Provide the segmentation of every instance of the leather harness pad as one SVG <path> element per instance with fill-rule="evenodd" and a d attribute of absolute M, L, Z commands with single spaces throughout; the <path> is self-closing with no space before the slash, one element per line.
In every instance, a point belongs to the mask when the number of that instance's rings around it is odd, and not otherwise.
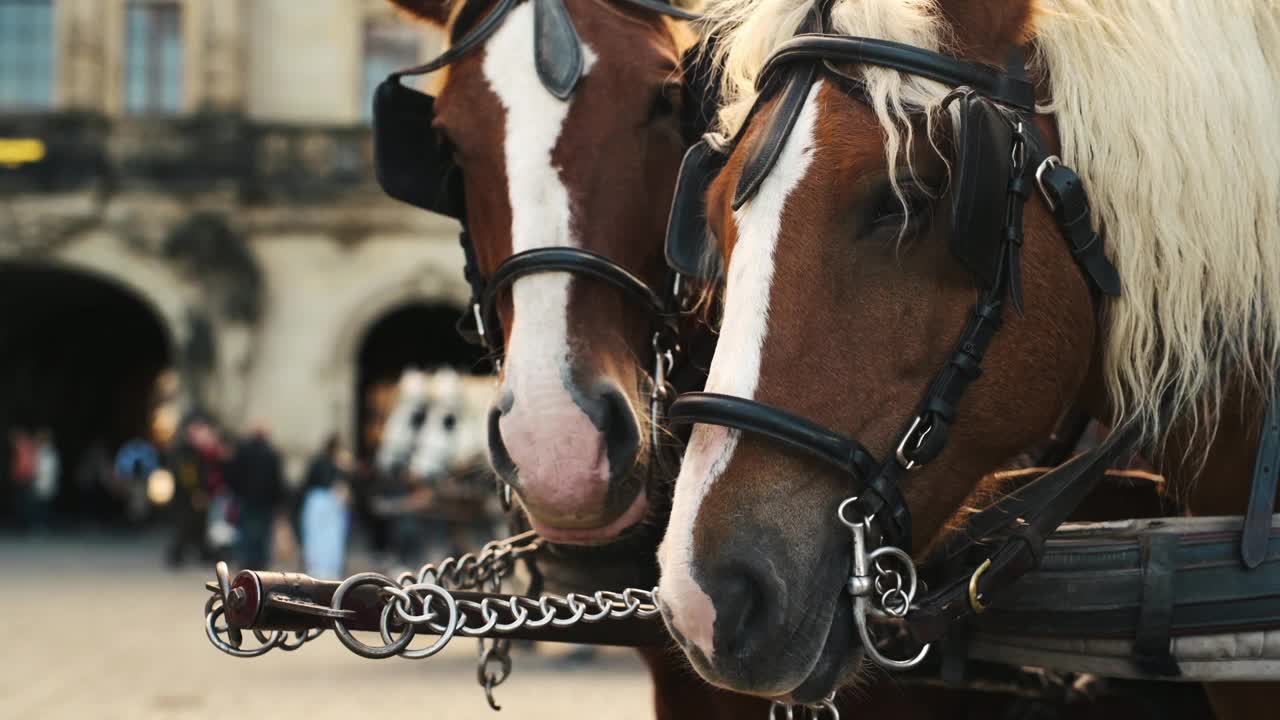
<path fill-rule="evenodd" d="M 1011 126 L 994 104 L 975 93 L 967 93 L 960 98 L 960 124 L 958 128 L 951 189 L 952 201 L 952 220 L 951 251 L 960 262 L 976 276 L 982 288 L 991 289 L 998 278 L 1001 260 L 1002 232 L 1006 222 L 1006 202 L 1012 139 Z"/>
<path fill-rule="evenodd" d="M 704 141 L 699 141 L 687 151 L 681 165 L 667 227 L 665 253 L 668 266 L 685 277 L 712 278 L 719 274 L 720 257 L 711 246 L 706 214 L 706 192 L 711 181 L 720 169 L 725 157 L 715 151 Z"/>
<path fill-rule="evenodd" d="M 534 8 L 535 64 L 538 76 L 546 89 L 561 101 L 567 99 L 582 76 L 584 63 L 582 45 L 563 0 L 533 0 Z"/>
<path fill-rule="evenodd" d="M 412 205 L 458 219 L 463 219 L 465 205 L 460 167 L 453 162 L 451 152 L 440 136 L 431 126 L 434 116 L 434 98 L 402 85 L 398 76 L 392 76 L 381 83 L 375 91 L 373 106 L 373 127 L 374 163 L 377 180 L 385 192 L 392 197 Z"/>

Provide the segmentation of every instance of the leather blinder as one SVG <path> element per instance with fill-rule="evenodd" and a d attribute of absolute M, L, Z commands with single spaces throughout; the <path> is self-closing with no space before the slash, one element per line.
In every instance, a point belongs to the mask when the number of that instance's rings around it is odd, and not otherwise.
<path fill-rule="evenodd" d="M 381 82 L 375 92 L 373 103 L 373 137 L 375 174 L 382 189 L 392 197 L 415 206 L 461 220 L 465 209 L 461 170 L 453 161 L 451 151 L 432 127 L 434 116 L 434 98 L 403 85 L 396 74 Z"/>
<path fill-rule="evenodd" d="M 687 151 L 681 165 L 668 222 L 665 251 L 667 263 L 675 271 L 683 276 L 709 279 L 718 276 L 720 261 L 710 240 L 710 231 L 707 224 L 705 195 L 711 182 L 722 166 L 724 158 L 704 141 L 699 141 Z"/>
<path fill-rule="evenodd" d="M 978 280 L 982 288 L 990 290 L 997 282 L 1002 261 L 1003 233 L 1005 227 L 1012 139 L 1012 128 L 994 104 L 976 93 L 968 93 L 958 99 L 960 116 L 952 181 L 952 253 Z"/>

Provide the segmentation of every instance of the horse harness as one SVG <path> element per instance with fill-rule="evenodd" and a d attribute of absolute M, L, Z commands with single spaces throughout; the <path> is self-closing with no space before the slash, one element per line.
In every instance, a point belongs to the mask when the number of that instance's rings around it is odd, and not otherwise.
<path fill-rule="evenodd" d="M 1080 178 L 1044 150 L 1033 123 L 1034 95 L 1019 51 L 1003 72 L 897 43 L 803 32 L 777 50 L 763 73 L 758 113 L 765 99 L 780 96 L 734 196 L 735 208 L 750 199 L 775 163 L 814 81 L 821 75 L 860 95 L 858 84 L 832 67 L 831 62 L 874 64 L 916 74 L 956 87 L 948 101 L 960 103 L 951 249 L 979 284 L 979 300 L 951 359 L 925 393 L 892 458 L 880 463 L 857 441 L 780 409 L 738 398 L 702 393 L 683 394 L 669 409 L 673 422 L 717 424 L 759 434 L 822 459 L 852 476 L 860 489 L 838 511 L 854 538 L 854 571 L 848 583 L 864 647 L 875 661 L 892 668 L 911 667 L 960 620 L 1025 641 L 1025 629 L 1070 627 L 1080 634 L 1138 638 L 1134 648 L 1140 677 L 1171 675 L 1169 635 L 1280 627 L 1280 614 L 1259 587 L 1280 575 L 1280 531 L 1270 517 L 1280 459 L 1280 397 L 1269 407 L 1241 543 L 1217 525 L 1208 533 L 1196 518 L 1073 532 L 1045 541 L 1096 484 L 1104 469 L 1133 445 L 1133 428 L 1121 427 L 1096 449 L 1078 456 L 970 517 L 966 526 L 930 558 L 923 571 L 942 578 L 926 596 L 916 602 L 917 573 L 910 556 L 910 514 L 897 487 L 904 474 L 941 454 L 958 401 L 974 378 L 1002 316 L 1004 297 L 1021 306 L 1018 268 L 1023 206 L 1036 187 L 1052 210 L 1096 296 L 1118 294 L 1120 281 L 1090 223 L 1089 202 Z M 364 657 L 429 657 L 458 635 L 483 639 L 477 677 L 493 707 L 492 690 L 511 672 L 505 644 L 512 638 L 627 645 L 666 645 L 653 592 L 638 590 L 530 597 L 498 595 L 502 578 L 547 546 L 529 532 L 395 578 L 361 572 L 337 584 L 296 574 L 244 571 L 233 579 L 221 563 L 205 609 L 206 636 L 223 652 L 247 658 L 275 649 L 294 650 L 331 627 L 345 646 Z M 401 85 L 399 78 L 433 72 L 478 47 L 520 0 L 501 0 L 443 55 L 424 65 L 393 73 L 376 92 L 374 108 L 375 163 L 380 184 L 394 198 L 465 221 L 461 176 L 446 143 L 429 132 L 434 99 Z M 606 258 L 577 248 L 546 248 L 511 256 L 488 278 L 480 274 L 465 226 L 461 236 L 472 293 L 473 336 L 496 353 L 502 346 L 493 298 L 520 275 L 553 271 L 582 274 L 613 285 L 652 311 L 666 329 L 681 292 L 658 293 Z M 673 203 L 665 253 L 676 278 L 707 278 L 703 191 L 727 153 L 703 140 L 686 154 Z M 543 85 L 558 97 L 567 97 L 580 75 L 580 48 L 562 0 L 529 0 L 535 4 L 536 63 Z M 687 127 L 704 128 L 712 106 L 709 68 L 685 55 Z M 1079 572 L 1099 574 L 1111 609 L 1100 632 L 1098 611 L 1081 606 Z M 903 633 L 925 648 L 906 661 L 887 657 L 872 628 Z M 694 17 L 654 0 L 617 0 L 678 18 Z M 365 645 L 350 630 L 380 632 L 382 645 Z M 984 208 L 983 197 L 1005 195 L 1004 214 Z M 421 650 L 409 650 L 415 631 L 438 639 Z M 262 644 L 252 649 L 242 646 L 243 630 L 251 630 Z M 658 352 L 655 386 L 669 367 Z M 818 13 L 803 30 L 823 30 Z M 1232 569 L 1223 562 L 1235 552 L 1241 561 Z M 476 0 L 458 16 L 478 13 Z"/>
<path fill-rule="evenodd" d="M 374 165 L 378 181 L 387 194 L 406 203 L 453 218 L 462 223 L 459 241 L 464 253 L 464 275 L 470 287 L 470 315 L 459 320 L 458 331 L 466 339 L 500 357 L 504 343 L 497 303 L 503 292 L 522 276 L 552 272 L 566 272 L 611 285 L 653 318 L 650 406 L 650 433 L 654 448 L 660 446 L 662 412 L 674 394 L 673 371 L 690 348 L 682 347 L 679 322 L 695 292 L 673 271 L 665 290 L 657 290 L 625 268 L 601 254 L 572 246 L 542 247 L 520 252 L 502 260 L 488 278 L 480 269 L 474 244 L 468 232 L 462 172 L 446 139 L 431 129 L 435 114 L 433 97 L 403 85 L 402 78 L 424 75 L 445 68 L 483 45 L 522 0 L 497 0 L 483 17 L 478 16 L 490 6 L 483 0 L 472 0 L 460 10 L 454 33 L 463 33 L 447 51 L 427 63 L 391 73 L 376 89 L 373 102 Z M 563 0 L 530 0 L 534 13 L 534 62 L 541 84 L 557 99 L 568 100 L 583 74 L 583 47 Z M 703 130 L 706 104 L 687 81 L 682 129 L 689 143 Z M 625 5 L 682 20 L 695 20 L 701 17 L 659 0 L 616 0 Z M 501 492 L 505 507 L 510 505 L 510 488 L 504 485 Z"/>
<path fill-rule="evenodd" d="M 836 64 L 877 65 L 924 77 L 953 88 L 942 106 L 958 105 L 951 205 L 951 253 L 974 277 L 980 294 L 948 362 L 936 375 L 899 436 L 893 456 L 881 460 L 855 439 L 781 409 L 743 398 L 705 392 L 685 393 L 672 404 L 668 416 L 673 423 L 717 425 L 762 436 L 825 462 L 852 477 L 857 491 L 837 511 L 853 536 L 853 567 L 848 586 L 863 647 L 877 663 L 896 670 L 912 667 L 959 621 L 985 611 L 987 599 L 1042 564 L 1046 540 L 1094 488 L 1108 466 L 1133 449 L 1137 434 L 1132 426 L 1120 426 L 1100 446 L 1061 465 L 972 517 L 923 568 L 937 582 L 930 593 L 916 602 L 917 574 L 911 556 L 911 516 L 899 486 L 908 473 L 936 459 L 944 449 L 963 393 L 981 373 L 981 363 L 1001 323 L 1006 300 L 1022 312 L 1020 262 L 1024 206 L 1037 188 L 1052 214 L 1090 288 L 1096 316 L 1103 296 L 1119 296 L 1120 276 L 1106 256 L 1103 237 L 1092 226 L 1089 200 L 1081 177 L 1047 152 L 1035 125 L 1035 89 L 1026 72 L 1023 49 L 1013 48 L 1007 69 L 999 70 L 891 41 L 823 33 L 826 11 L 819 2 L 798 35 L 781 45 L 766 62 L 758 82 L 759 96 L 742 128 L 773 98 L 778 98 L 747 158 L 731 204 L 735 210 L 752 198 L 776 162 L 816 80 L 823 77 L 868 103 L 865 86 L 836 68 Z M 694 259 L 707 256 L 704 196 L 708 185 L 742 137 L 742 129 L 725 147 L 703 140 L 687 151 L 668 233 L 668 255 L 683 273 L 695 273 Z M 1246 563 L 1260 564 L 1268 551 L 1280 430 L 1274 402 L 1259 460 L 1242 546 Z M 1166 616 L 1147 629 L 1138 627 L 1137 659 L 1155 674 L 1169 674 L 1169 624 Z M 869 626 L 888 625 L 924 647 L 904 661 L 882 654 Z M 1175 562 L 1165 562 L 1167 587 Z"/>

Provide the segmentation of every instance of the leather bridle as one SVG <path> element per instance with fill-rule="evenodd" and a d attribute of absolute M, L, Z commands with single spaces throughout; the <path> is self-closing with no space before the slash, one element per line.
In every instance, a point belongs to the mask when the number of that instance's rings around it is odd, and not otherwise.
<path fill-rule="evenodd" d="M 868 610 L 869 580 L 858 575 L 868 556 L 895 548 L 910 564 L 911 515 L 900 488 L 906 474 L 936 459 L 946 447 L 959 404 L 970 384 L 980 376 L 983 359 L 1002 322 L 1006 300 L 1021 307 L 1020 252 L 1023 240 L 1023 209 L 1036 187 L 1049 206 L 1093 292 L 1096 312 L 1100 295 L 1119 295 L 1119 277 L 1104 253 L 1103 237 L 1093 230 L 1088 198 L 1079 176 L 1045 151 L 1034 123 L 1035 90 L 1026 73 L 1021 49 L 1013 50 L 1008 70 L 1000 71 L 922 49 L 883 40 L 803 32 L 776 49 L 763 69 L 755 115 L 765 100 L 779 95 L 773 114 L 747 160 L 734 199 L 735 209 L 751 198 L 777 158 L 814 81 L 822 74 L 865 100 L 860 84 L 831 66 L 835 63 L 871 64 L 922 76 L 956 88 L 947 101 L 996 103 L 1005 110 L 994 115 L 1007 122 L 1012 145 L 1004 185 L 1005 213 L 998 238 L 968 238 L 968 242 L 994 243 L 997 261 L 987 277 L 976 271 L 980 294 L 948 361 L 935 376 L 900 433 L 892 456 L 880 460 L 856 439 L 782 409 L 752 400 L 713 393 L 681 394 L 668 411 L 672 423 L 717 425 L 760 435 L 821 460 L 851 477 L 856 490 L 840 509 L 840 520 L 855 532 L 854 576 L 848 584 L 866 649 L 879 663 L 902 668 L 923 660 L 923 653 L 907 662 L 884 657 L 876 650 L 865 626 L 870 615 L 905 626 L 920 643 L 940 638 L 951 621 L 982 609 L 981 598 L 1036 566 L 1044 540 L 1079 502 L 1133 436 L 1124 428 L 1095 451 L 1074 459 L 971 519 L 960 546 L 949 548 L 952 560 L 1000 533 L 1009 533 L 978 572 L 965 571 L 958 581 L 938 582 L 936 593 L 913 605 L 915 568 L 908 567 L 913 590 L 891 607 Z M 822 9 L 816 9 L 806 29 L 823 27 Z"/>
<path fill-rule="evenodd" d="M 1019 119 L 1012 124 L 1013 150 L 1008 177 L 1004 237 L 990 239 L 1001 244 L 1001 259 L 993 283 L 980 289 L 979 297 L 947 363 L 935 377 L 899 436 L 892 456 L 879 461 L 861 442 L 781 409 L 752 400 L 711 393 L 687 393 L 676 400 L 669 413 L 673 422 L 715 424 L 759 434 L 807 453 L 851 475 L 859 486 L 858 508 L 863 515 L 879 519 L 887 540 L 898 547 L 910 548 L 911 528 L 910 513 L 899 489 L 903 475 L 932 461 L 944 450 L 959 403 L 970 384 L 979 377 L 987 349 L 1001 325 L 1007 297 L 1020 304 L 1019 254 L 1023 239 L 1023 208 L 1038 180 L 1045 199 L 1060 219 L 1073 251 L 1095 293 L 1118 294 L 1118 279 L 1103 251 L 1103 238 L 1088 228 L 1086 238 L 1076 231 L 1089 225 L 1088 201 L 1078 175 L 1044 152 L 1032 120 L 1034 96 L 1018 51 L 1008 72 L 999 72 L 932 52 L 887 41 L 820 34 L 802 34 L 783 44 L 768 60 L 761 80 L 765 87 L 787 80 L 777 112 L 786 113 L 803 102 L 812 83 L 828 62 L 873 64 L 919 74 L 957 87 L 956 98 L 973 93 L 1012 109 Z M 766 171 L 753 166 L 774 154 L 766 150 L 748 160 L 734 205 L 740 205 L 752 195 Z M 785 138 L 765 138 L 779 145 Z"/>
<path fill-rule="evenodd" d="M 458 239 L 464 253 L 464 276 L 470 288 L 469 313 L 460 319 L 457 330 L 466 339 L 487 349 L 500 369 L 505 340 L 497 307 L 500 296 L 518 279 L 536 274 L 561 272 L 587 278 L 615 288 L 651 318 L 653 351 L 650 402 L 651 439 L 656 450 L 661 433 L 663 411 L 675 392 L 670 378 L 687 349 L 681 345 L 680 322 L 697 290 L 684 281 L 679 272 L 670 271 L 665 287 L 658 290 L 612 259 L 590 250 L 569 246 L 541 247 L 517 253 L 501 261 L 489 277 L 481 271 L 474 244 L 467 229 L 464 193 L 445 190 L 443 206 L 432 205 L 440 199 L 419 197 L 412 188 L 397 187 L 393 166 L 385 171 L 379 164 L 379 179 L 391 195 L 456 217 L 463 225 Z M 535 6 L 535 62 L 540 80 L 547 91 L 559 99 L 567 99 L 581 77 L 583 48 L 562 0 L 527 0 Z M 403 95 L 400 79 L 439 71 L 479 48 L 500 26 L 511 10 L 526 0 L 497 0 L 493 7 L 444 53 L 427 63 L 392 73 L 384 84 L 389 94 Z M 697 20 L 700 16 L 658 0 L 615 0 L 620 3 L 681 20 Z M 398 148 L 375 149 L 393 159 Z M 432 99 L 423 97 L 416 101 L 430 103 Z"/>

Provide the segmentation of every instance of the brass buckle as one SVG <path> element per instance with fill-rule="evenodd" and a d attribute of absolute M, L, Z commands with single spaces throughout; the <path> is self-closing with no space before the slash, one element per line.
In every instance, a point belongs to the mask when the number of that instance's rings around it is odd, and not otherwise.
<path fill-rule="evenodd" d="M 983 574 L 990 568 L 992 561 L 988 557 L 973 574 L 970 579 L 968 585 L 968 597 L 969 603 L 975 614 L 982 614 L 988 607 L 982 602 L 981 595 L 978 590 L 978 583 Z"/>

